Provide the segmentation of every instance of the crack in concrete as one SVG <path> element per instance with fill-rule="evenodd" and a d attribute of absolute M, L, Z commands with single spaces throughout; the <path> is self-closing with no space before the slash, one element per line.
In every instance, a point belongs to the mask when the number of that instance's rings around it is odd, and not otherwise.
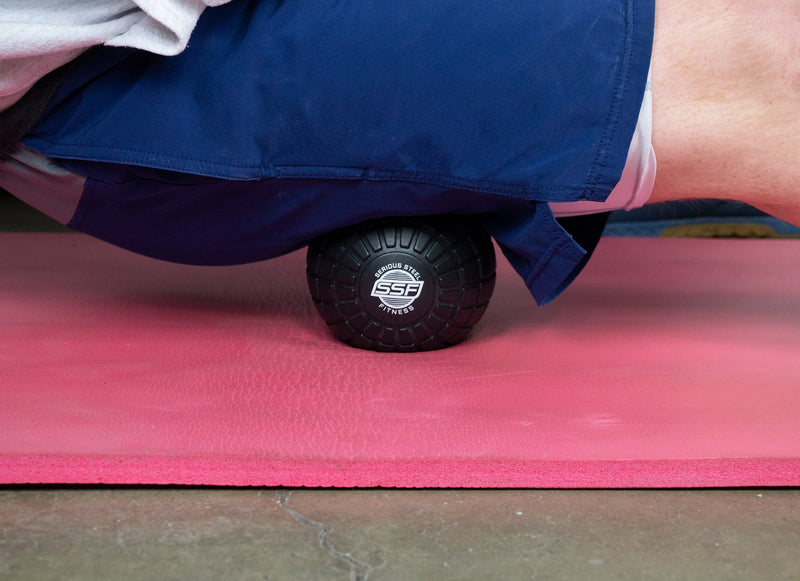
<path fill-rule="evenodd" d="M 288 502 L 292 495 L 291 491 L 277 493 L 278 501 L 278 505 L 297 522 L 300 524 L 313 527 L 319 530 L 317 537 L 320 545 L 328 554 L 336 559 L 345 562 L 350 568 L 350 572 L 349 577 L 350 581 L 368 581 L 372 566 L 353 557 L 351 554 L 340 551 L 334 547 L 329 538 L 330 534 L 330 529 L 323 523 L 311 520 L 298 511 L 288 507 Z"/>

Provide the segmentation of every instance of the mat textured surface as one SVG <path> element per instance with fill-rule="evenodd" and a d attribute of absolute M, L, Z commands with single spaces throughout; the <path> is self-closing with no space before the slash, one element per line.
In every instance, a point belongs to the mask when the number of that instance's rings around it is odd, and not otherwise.
<path fill-rule="evenodd" d="M 497 291 L 485 317 L 464 345 L 421 354 L 380 354 L 352 349 L 332 340 L 307 297 L 303 252 L 260 264 L 220 268 L 184 267 L 141 258 L 77 234 L 0 234 L 0 483 L 74 483 L 432 487 L 695 487 L 800 485 L 800 245 L 788 240 L 604 239 L 582 277 L 556 302 L 539 310 L 509 266 L 501 259 Z"/>

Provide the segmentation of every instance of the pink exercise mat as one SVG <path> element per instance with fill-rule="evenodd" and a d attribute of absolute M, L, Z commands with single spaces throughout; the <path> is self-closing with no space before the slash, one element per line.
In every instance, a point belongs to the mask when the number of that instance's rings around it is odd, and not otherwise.
<path fill-rule="evenodd" d="M 433 487 L 694 487 L 800 485 L 800 241 L 604 239 L 584 274 L 560 299 L 540 310 L 505 260 L 500 259 L 498 287 L 488 312 L 467 343 L 445 350 L 420 354 L 380 354 L 352 349 L 333 340 L 311 306 L 305 286 L 303 252 L 264 263 L 230 268 L 185 267 L 146 259 L 76 234 L 1 234 L 0 239 L 0 483 L 69 483 Z"/>

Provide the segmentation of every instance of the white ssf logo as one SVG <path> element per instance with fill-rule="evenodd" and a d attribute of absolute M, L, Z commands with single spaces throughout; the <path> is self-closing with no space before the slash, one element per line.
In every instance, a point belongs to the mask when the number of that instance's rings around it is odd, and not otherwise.
<path fill-rule="evenodd" d="M 374 274 L 377 278 L 372 289 L 371 296 L 379 298 L 381 302 L 381 309 L 393 314 L 405 314 L 414 310 L 413 303 L 420 296 L 424 284 L 418 271 L 407 265 L 397 263 L 383 266 Z"/>

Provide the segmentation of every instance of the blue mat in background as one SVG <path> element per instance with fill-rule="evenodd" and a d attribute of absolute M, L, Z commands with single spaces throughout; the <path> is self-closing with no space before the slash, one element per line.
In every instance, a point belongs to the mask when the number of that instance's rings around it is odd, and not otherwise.
<path fill-rule="evenodd" d="M 719 200 L 694 200 L 683 202 L 670 202 L 650 205 L 631 211 L 622 210 L 611 213 L 604 234 L 605 236 L 638 237 L 660 236 L 667 228 L 686 225 L 714 223 L 742 223 L 763 225 L 772 228 L 778 236 L 800 235 L 800 228 L 766 214 L 744 203 Z"/>

